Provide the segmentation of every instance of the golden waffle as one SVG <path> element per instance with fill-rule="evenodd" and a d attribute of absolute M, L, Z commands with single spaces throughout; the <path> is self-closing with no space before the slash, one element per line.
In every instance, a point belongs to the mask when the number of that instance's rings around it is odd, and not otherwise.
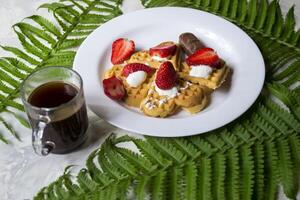
<path fill-rule="evenodd" d="M 127 106 L 140 107 L 141 102 L 147 95 L 150 85 L 153 81 L 154 76 L 152 75 L 148 75 L 146 80 L 139 86 L 135 88 L 131 87 L 127 84 L 126 77 L 124 77 L 121 75 L 123 67 L 122 65 L 114 65 L 116 66 L 112 66 L 105 74 L 105 78 L 108 78 L 112 76 L 115 76 L 121 80 L 122 80 L 127 95 L 126 96 L 124 99 L 125 104 L 129 105 Z"/>
<path fill-rule="evenodd" d="M 225 64 L 225 62 L 222 62 L 223 67 L 219 69 L 215 69 L 212 73 L 207 79 L 205 78 L 194 77 L 189 75 L 189 74 L 191 67 L 185 62 L 183 62 L 181 68 L 182 66 L 180 73 L 179 71 L 179 76 L 184 79 L 189 81 L 193 83 L 197 83 L 201 85 L 203 85 L 209 88 L 214 89 L 218 88 L 225 80 L 230 70 Z"/>
<path fill-rule="evenodd" d="M 202 102 L 202 100 L 206 94 L 204 92 L 201 85 L 191 83 L 187 81 L 181 81 L 180 83 L 179 94 L 176 96 L 175 101 L 178 106 L 186 107 L 190 107 L 201 104 Z"/>
<path fill-rule="evenodd" d="M 183 109 L 184 110 L 190 113 L 191 114 L 195 114 L 201 111 L 202 110 L 208 105 L 209 101 L 209 97 L 205 95 L 202 100 L 200 104 L 194 106 L 188 107 L 182 107 Z"/>
<path fill-rule="evenodd" d="M 177 105 L 182 107 L 183 109 L 192 114 L 198 113 L 199 112 L 203 109 L 205 108 L 208 103 L 209 90 L 204 86 L 199 86 L 201 85 L 191 83 L 187 81 L 181 81 L 180 86 L 181 84 L 180 92 L 176 97 L 175 101 Z"/>
<path fill-rule="evenodd" d="M 177 106 L 175 102 L 175 98 L 169 98 L 166 96 L 161 96 L 155 91 L 155 87 L 153 84 L 150 89 L 147 96 L 141 103 L 140 109 L 144 112 L 143 113 L 149 116 L 156 117 L 162 117 L 162 118 L 170 115 L 174 113 L 178 110 L 179 107 Z"/>
<path fill-rule="evenodd" d="M 159 61 L 153 59 L 149 53 L 149 51 L 139 51 L 133 54 L 128 61 L 128 63 L 142 63 L 150 66 L 157 69 L 159 68 L 160 64 L 166 61 L 171 61 L 176 71 L 178 71 L 180 66 L 180 53 L 181 51 L 179 45 L 175 44 L 177 45 L 176 52 L 169 60 Z M 174 44 L 176 43 L 170 42 L 163 42 L 166 43 L 170 43 Z"/>

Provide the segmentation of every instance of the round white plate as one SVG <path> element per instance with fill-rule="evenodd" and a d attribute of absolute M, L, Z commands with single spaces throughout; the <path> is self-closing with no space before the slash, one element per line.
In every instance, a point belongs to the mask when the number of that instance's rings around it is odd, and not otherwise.
<path fill-rule="evenodd" d="M 239 28 L 233 24 L 219 17 L 209 13 L 193 9 L 172 7 L 145 9 L 120 16 L 106 23 L 94 31 L 83 43 L 80 47 L 75 58 L 74 65 L 74 69 L 79 72 L 83 79 L 86 102 L 90 109 L 103 119 L 116 126 L 123 129 L 146 135 L 166 137 L 187 136 L 206 132 L 220 127 L 234 120 L 247 110 L 254 102 L 258 96 L 264 83 L 265 69 L 263 58 L 258 48 L 251 38 Z M 215 91 L 212 96 L 212 100 L 208 107 L 198 114 L 191 115 L 183 111 L 173 116 L 164 119 L 145 116 L 137 110 L 125 106 L 108 98 L 104 93 L 102 85 L 103 73 L 112 66 L 110 59 L 112 42 L 118 38 L 122 37 L 134 40 L 137 49 L 147 49 L 164 41 L 178 41 L 178 36 L 184 32 L 192 32 L 207 46 L 214 48 L 222 59 L 224 59 L 233 72 L 223 86 Z"/>

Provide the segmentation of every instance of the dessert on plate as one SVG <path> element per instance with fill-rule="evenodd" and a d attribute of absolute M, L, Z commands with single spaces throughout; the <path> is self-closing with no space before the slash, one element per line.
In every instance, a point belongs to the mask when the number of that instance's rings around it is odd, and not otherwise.
<path fill-rule="evenodd" d="M 179 42 L 188 56 L 186 58 L 184 62 L 182 63 L 180 72 L 179 73 L 180 77 L 191 82 L 206 86 L 211 89 L 215 89 L 221 86 L 221 85 L 225 80 L 230 70 L 226 65 L 226 63 L 221 59 L 219 57 L 215 51 L 211 48 L 205 47 L 193 34 L 189 33 L 184 33 L 180 35 Z"/>
<path fill-rule="evenodd" d="M 154 68 L 158 69 L 161 64 L 166 61 L 167 61 L 171 62 L 176 70 L 178 71 L 181 64 L 180 57 L 180 50 L 179 45 L 173 42 L 169 41 L 167 42 L 163 42 L 159 44 L 156 46 L 152 47 L 148 50 L 139 51 L 133 54 L 130 58 L 128 62 L 130 63 L 134 63 L 135 62 L 140 63 L 147 64 Z"/>
<path fill-rule="evenodd" d="M 174 114 L 181 110 L 185 110 L 189 113 L 194 114 L 199 112 L 205 108 L 209 103 L 211 93 L 223 83 L 229 71 L 229 69 L 212 48 L 205 47 L 196 36 L 191 33 L 182 33 L 179 38 L 179 44 L 171 41 L 163 42 L 146 50 L 135 51 L 135 43 L 131 40 L 120 38 L 113 42 L 112 47 L 111 61 L 113 65 L 106 72 L 104 76 L 103 85 L 104 91 L 107 96 L 114 100 L 122 101 L 129 106 L 138 108 L 146 115 L 153 117 L 159 117 L 163 118 Z M 185 60 L 181 63 L 182 52 L 185 52 Z"/>

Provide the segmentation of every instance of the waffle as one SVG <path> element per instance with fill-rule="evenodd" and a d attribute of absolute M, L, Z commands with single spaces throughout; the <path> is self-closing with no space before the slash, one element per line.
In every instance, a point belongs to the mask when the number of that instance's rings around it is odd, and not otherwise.
<path fill-rule="evenodd" d="M 182 107 L 183 109 L 184 110 L 192 114 L 198 113 L 199 112 L 205 108 L 208 103 L 208 97 L 211 91 L 207 88 L 204 86 L 199 86 L 201 85 L 191 83 L 187 81 L 181 81 L 181 83 L 180 94 L 176 97 L 175 101 L 177 105 Z"/>
<path fill-rule="evenodd" d="M 175 99 L 175 103 L 179 106 L 184 107 L 191 107 L 196 105 L 201 104 L 203 97 L 204 99 L 205 94 L 202 88 L 202 86 L 188 82 L 189 81 L 181 81 L 180 84 L 179 94 L 177 95 Z"/>
<path fill-rule="evenodd" d="M 122 65 L 114 65 L 116 66 L 112 66 L 105 74 L 105 78 L 108 78 L 112 76 L 115 76 L 121 80 L 122 80 L 125 89 L 127 94 L 125 98 L 124 99 L 125 104 L 126 104 L 129 106 L 136 107 L 140 107 L 140 104 L 142 100 L 146 97 L 149 89 L 150 84 L 153 82 L 153 75 L 151 76 L 148 75 L 147 79 L 139 86 L 135 88 L 131 87 L 127 84 L 126 77 L 124 77 L 121 75 L 123 67 Z"/>
<path fill-rule="evenodd" d="M 160 64 L 164 62 L 165 61 L 159 61 L 155 60 L 150 56 L 149 51 L 138 51 L 131 56 L 128 62 L 129 63 L 142 63 L 150 66 L 157 69 L 159 68 Z M 179 45 L 177 45 L 176 52 L 168 61 L 172 62 L 173 65 L 176 71 L 178 71 L 180 66 L 180 53 L 181 51 Z M 174 44 L 176 43 L 170 42 L 163 42 L 166 43 L 170 43 Z"/>
<path fill-rule="evenodd" d="M 191 114 L 195 114 L 199 112 L 205 108 L 208 104 L 209 103 L 209 99 L 208 96 L 204 96 L 200 104 L 194 106 L 188 107 L 182 107 L 183 109 L 184 110 L 190 113 Z"/>
<path fill-rule="evenodd" d="M 214 70 L 210 76 L 207 79 L 205 78 L 194 77 L 189 75 L 190 69 L 191 67 L 185 62 L 183 62 L 181 67 L 181 71 L 179 72 L 179 76 L 183 79 L 187 80 L 193 83 L 197 83 L 201 85 L 203 85 L 211 89 L 215 89 L 219 87 L 225 80 L 230 70 L 229 67 L 226 66 L 225 62 L 221 62 L 223 66 L 219 69 Z"/>
<path fill-rule="evenodd" d="M 156 117 L 166 117 L 176 112 L 179 108 L 179 106 L 177 106 L 175 102 L 175 98 L 169 98 L 165 96 L 161 96 L 155 91 L 155 87 L 154 84 L 153 84 L 150 89 L 147 96 L 141 103 L 140 109 L 144 112 L 143 113 L 149 116 Z"/>

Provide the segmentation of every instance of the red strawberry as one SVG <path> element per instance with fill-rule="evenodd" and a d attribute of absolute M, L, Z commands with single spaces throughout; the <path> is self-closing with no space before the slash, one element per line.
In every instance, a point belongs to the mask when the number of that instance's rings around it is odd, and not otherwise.
<path fill-rule="evenodd" d="M 219 57 L 215 51 L 211 48 L 203 48 L 199 50 L 198 50 L 193 54 L 189 56 L 186 60 L 187 64 L 190 65 L 199 65 L 201 64 L 206 65 L 210 65 L 211 67 L 215 67 L 218 65 L 219 61 Z"/>
<path fill-rule="evenodd" d="M 114 100 L 121 100 L 125 95 L 125 90 L 122 81 L 117 78 L 114 76 L 103 80 L 104 93 L 110 98 Z"/>
<path fill-rule="evenodd" d="M 176 85 L 177 79 L 177 75 L 175 70 L 171 62 L 167 61 L 167 62 L 162 63 L 159 68 L 157 72 L 155 82 L 158 88 L 165 90 L 170 89 Z"/>
<path fill-rule="evenodd" d="M 162 43 L 154 47 L 150 48 L 149 52 L 151 56 L 158 56 L 162 58 L 169 57 L 167 56 L 173 55 L 175 54 L 177 46 L 175 44 L 167 42 L 163 43 Z"/>
<path fill-rule="evenodd" d="M 131 40 L 129 40 L 122 38 L 115 40 L 112 45 L 112 49 L 111 62 L 114 64 L 120 64 L 129 58 L 133 53 L 135 49 L 135 43 Z"/>
<path fill-rule="evenodd" d="M 147 73 L 148 74 L 150 74 L 154 72 L 154 69 L 150 67 L 147 65 L 140 63 L 131 63 L 126 65 L 125 65 L 122 71 L 122 76 L 128 77 L 127 76 L 130 74 L 137 71 L 143 71 Z"/>

